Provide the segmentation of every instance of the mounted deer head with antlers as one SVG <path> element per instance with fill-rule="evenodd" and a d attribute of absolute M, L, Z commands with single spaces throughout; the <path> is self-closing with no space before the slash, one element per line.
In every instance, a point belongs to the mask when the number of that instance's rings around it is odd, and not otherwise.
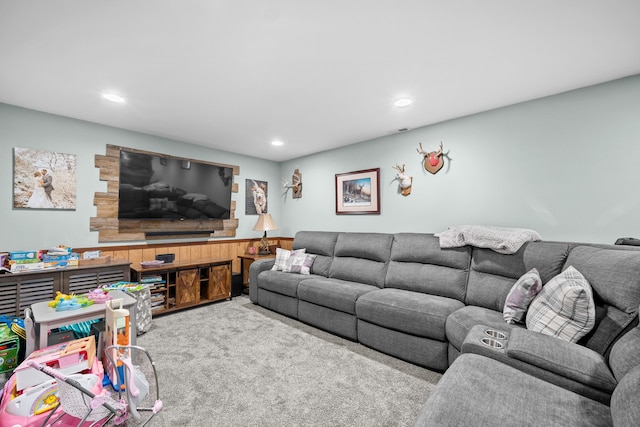
<path fill-rule="evenodd" d="M 416 151 L 423 156 L 423 165 L 424 169 L 433 174 L 437 173 L 444 165 L 443 152 L 443 145 L 441 141 L 439 151 L 427 152 L 423 150 L 421 142 L 419 145 L 421 147 Z"/>
<path fill-rule="evenodd" d="M 405 170 L 405 163 L 401 167 L 397 163 L 393 168 L 399 171 L 396 175 L 395 180 L 398 180 L 400 193 L 405 196 L 409 195 L 411 192 L 412 181 L 412 177 L 406 175 Z"/>

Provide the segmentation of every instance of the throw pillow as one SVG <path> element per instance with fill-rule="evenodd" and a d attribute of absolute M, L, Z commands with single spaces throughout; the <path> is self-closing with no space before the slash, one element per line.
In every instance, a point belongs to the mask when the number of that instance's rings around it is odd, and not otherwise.
<path fill-rule="evenodd" d="M 274 264 L 271 270 L 282 271 L 286 266 L 287 261 L 292 254 L 303 253 L 307 250 L 305 248 L 292 251 L 280 248 L 276 248 L 276 256 Z"/>
<path fill-rule="evenodd" d="M 576 342 L 592 330 L 595 324 L 595 305 L 591 287 L 585 277 L 571 265 L 564 271 L 549 281 L 542 289 L 538 295 L 532 302 L 526 315 L 526 325 L 528 329 L 563 339 L 570 342 Z"/>
<path fill-rule="evenodd" d="M 285 268 L 282 270 L 285 272 L 297 273 L 302 274 L 310 274 L 311 267 L 317 256 L 318 255 L 313 254 L 309 254 L 302 253 L 293 255 L 287 260 Z"/>
<path fill-rule="evenodd" d="M 503 317 L 506 322 L 512 324 L 523 321 L 524 316 L 529 306 L 532 301 L 540 291 L 542 287 L 542 282 L 538 270 L 533 268 L 518 279 L 511 289 L 506 298 L 503 310 Z"/>

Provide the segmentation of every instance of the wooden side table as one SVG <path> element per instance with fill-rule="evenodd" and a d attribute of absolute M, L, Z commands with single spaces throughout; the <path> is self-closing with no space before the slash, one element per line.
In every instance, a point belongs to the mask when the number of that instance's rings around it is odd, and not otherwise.
<path fill-rule="evenodd" d="M 242 277 L 243 283 L 243 288 L 247 288 L 249 285 L 249 270 L 252 263 L 257 260 L 266 259 L 271 259 L 275 258 L 275 254 L 263 255 L 252 255 L 246 254 L 244 255 L 239 255 L 238 258 L 240 258 L 241 262 Z"/>

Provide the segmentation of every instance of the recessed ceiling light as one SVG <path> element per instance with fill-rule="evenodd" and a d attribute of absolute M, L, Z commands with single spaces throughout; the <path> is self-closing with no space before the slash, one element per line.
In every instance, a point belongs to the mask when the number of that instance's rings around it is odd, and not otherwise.
<path fill-rule="evenodd" d="M 406 107 L 412 104 L 412 99 L 408 98 L 400 98 L 395 101 L 394 104 L 396 107 L 401 108 Z"/>
<path fill-rule="evenodd" d="M 274 146 L 282 146 L 284 143 L 282 141 L 278 140 L 275 140 L 270 143 Z"/>
<path fill-rule="evenodd" d="M 124 103 L 125 101 L 125 99 L 121 96 L 116 94 L 110 93 L 105 93 L 101 96 L 106 99 L 112 102 L 119 103 Z"/>

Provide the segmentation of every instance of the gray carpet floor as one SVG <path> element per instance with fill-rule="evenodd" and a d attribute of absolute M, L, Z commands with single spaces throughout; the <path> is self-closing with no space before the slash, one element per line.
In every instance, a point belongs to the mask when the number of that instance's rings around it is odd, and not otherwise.
<path fill-rule="evenodd" d="M 149 426 L 259 426 L 263 427 L 278 426 L 410 426 L 441 375 L 394 358 L 252 304 L 246 295 L 230 300 L 173 313 L 155 318 L 149 331 L 137 338 L 137 344 L 145 348 L 153 358 L 158 372 L 158 389 L 164 409 L 149 421 Z M 152 405 L 156 389 L 149 364 L 139 363 L 151 385 L 151 392 L 143 404 Z M 10 374 L 0 374 L 1 386 Z M 137 426 L 130 419 L 126 427 Z"/>
<path fill-rule="evenodd" d="M 147 349 L 154 359 L 159 374 L 159 390 L 165 407 L 148 425 L 157 426 L 410 426 L 441 375 L 393 358 L 264 309 L 251 303 L 245 295 L 234 299 L 154 318 L 151 330 L 138 337 L 138 344 Z"/>

